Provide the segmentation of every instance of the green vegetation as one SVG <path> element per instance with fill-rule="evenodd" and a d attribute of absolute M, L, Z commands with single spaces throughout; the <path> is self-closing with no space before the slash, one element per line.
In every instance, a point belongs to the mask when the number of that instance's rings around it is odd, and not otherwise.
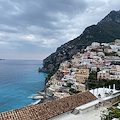
<path fill-rule="evenodd" d="M 119 21 L 120 17 L 120 12 L 114 11 L 113 11 L 109 14 L 101 21 L 96 25 L 94 25 L 87 27 L 81 35 L 74 39 L 66 43 L 57 49 L 55 53 L 52 54 L 44 60 L 44 67 L 48 69 L 48 70 L 51 69 L 49 65 L 50 64 L 51 64 L 56 67 L 60 63 L 66 60 L 68 60 L 75 54 L 82 49 L 89 45 L 93 42 L 98 42 L 103 43 L 108 42 L 112 42 L 116 39 L 119 39 L 120 37 L 120 24 L 118 21 L 117 23 L 116 17 Z M 58 56 L 59 53 L 63 55 L 62 56 Z M 111 19 L 111 21 L 107 21 L 109 20 L 107 18 Z M 65 53 L 64 55 L 62 51 L 65 51 Z M 60 57 L 59 58 L 59 59 L 56 58 Z M 109 55 L 111 54 L 106 54 Z M 113 56 L 113 53 L 112 54 Z"/>
<path fill-rule="evenodd" d="M 101 71 L 99 70 L 101 69 L 97 68 L 97 72 Z M 97 76 L 96 75 L 96 77 L 97 77 Z"/>
<path fill-rule="evenodd" d="M 107 111 L 103 111 L 102 115 L 101 116 L 101 120 L 112 120 L 114 118 L 119 118 L 120 120 L 120 110 L 119 109 L 115 107 L 111 107 L 110 109 L 109 107 Z"/>
<path fill-rule="evenodd" d="M 78 91 L 72 88 L 69 90 L 71 95 L 74 94 L 80 93 L 82 91 Z"/>
<path fill-rule="evenodd" d="M 46 77 L 46 81 L 50 80 L 51 76 L 53 76 L 57 71 L 59 67 L 59 66 L 55 68 L 54 67 L 53 71 L 50 72 Z"/>
<path fill-rule="evenodd" d="M 111 65 L 120 65 L 120 62 L 113 62 L 112 60 Z"/>
<path fill-rule="evenodd" d="M 72 87 L 70 86 L 74 84 L 71 83 L 68 83 L 66 87 Z"/>
<path fill-rule="evenodd" d="M 96 49 L 92 49 L 91 52 L 98 52 L 98 50 Z"/>
<path fill-rule="evenodd" d="M 117 107 L 118 105 L 119 104 L 115 104 L 114 107 Z"/>
<path fill-rule="evenodd" d="M 112 53 L 105 53 L 105 56 L 117 56 L 119 55 L 115 52 L 110 52 Z"/>
<path fill-rule="evenodd" d="M 89 75 L 88 79 L 91 81 L 92 80 L 97 80 L 97 72 L 91 72 Z"/>
<path fill-rule="evenodd" d="M 71 59 L 73 55 L 74 55 L 79 51 L 89 45 L 93 42 L 97 42 L 104 43 L 112 42 L 116 39 L 120 39 L 120 22 L 117 21 L 120 19 L 120 12 L 116 11 L 113 11 L 109 14 L 96 25 L 94 25 L 87 27 L 81 35 L 74 39 L 68 42 L 63 45 L 60 46 L 62 47 L 57 48 L 56 52 L 52 54 L 44 60 L 44 64 L 43 65 L 46 69 L 51 71 L 49 75 L 48 76 L 47 80 L 49 80 L 52 75 L 56 72 L 61 62 Z M 96 84 L 98 86 L 103 86 L 106 83 L 102 82 L 100 84 L 100 85 L 99 84 L 99 80 L 98 82 L 96 78 L 96 74 L 91 73 L 89 77 L 90 82 L 89 80 L 90 88 L 93 84 L 94 88 Z M 106 53 L 107 56 L 116 55 L 116 53 L 112 52 L 114 53 Z M 65 54 L 63 54 L 63 51 L 65 51 Z M 108 20 L 111 19 L 110 21 Z M 58 55 L 61 54 L 60 56 Z"/>
<path fill-rule="evenodd" d="M 118 89 L 119 91 L 120 85 L 120 80 L 108 80 L 102 79 L 100 80 L 88 80 L 88 88 L 90 89 L 102 87 L 104 86 L 105 87 L 109 87 L 110 84 L 111 86 L 112 88 L 114 83 L 116 85 L 116 89 Z"/>

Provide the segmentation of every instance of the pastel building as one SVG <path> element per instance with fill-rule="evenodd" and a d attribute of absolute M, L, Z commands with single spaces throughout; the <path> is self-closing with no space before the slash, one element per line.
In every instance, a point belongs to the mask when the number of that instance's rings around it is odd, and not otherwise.
<path fill-rule="evenodd" d="M 76 81 L 80 83 L 84 83 L 86 79 L 87 80 L 89 76 L 89 69 L 79 69 L 77 73 L 75 75 Z"/>
<path fill-rule="evenodd" d="M 115 42 L 116 45 L 120 45 L 120 39 L 116 39 Z"/>
<path fill-rule="evenodd" d="M 111 49 L 106 48 L 107 49 L 104 49 L 105 54 L 106 53 L 110 53 L 114 51 Z"/>
<path fill-rule="evenodd" d="M 110 75 L 108 71 L 107 70 L 103 70 L 97 73 L 97 79 L 109 79 L 110 77 Z"/>

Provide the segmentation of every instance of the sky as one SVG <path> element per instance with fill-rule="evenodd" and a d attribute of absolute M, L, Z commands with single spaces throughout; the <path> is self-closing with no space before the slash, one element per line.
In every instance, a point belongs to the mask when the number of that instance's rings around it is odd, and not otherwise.
<path fill-rule="evenodd" d="M 96 24 L 107 15 L 110 11 L 115 10 L 117 11 L 120 10 L 120 4 L 119 0 L 0 0 L 0 58 L 5 59 L 20 59 L 41 60 L 45 58 L 51 54 L 52 53 L 56 51 L 56 48 L 80 35 L 84 30 L 87 27 L 91 25 Z"/>

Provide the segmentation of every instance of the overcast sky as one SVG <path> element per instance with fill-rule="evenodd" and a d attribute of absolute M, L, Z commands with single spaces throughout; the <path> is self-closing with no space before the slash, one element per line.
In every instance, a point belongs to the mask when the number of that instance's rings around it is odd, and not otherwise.
<path fill-rule="evenodd" d="M 52 53 L 55 52 L 56 48 L 74 38 L 75 38 L 81 34 L 86 27 L 96 23 L 98 22 L 107 15 L 110 11 L 115 10 L 117 11 L 120 10 L 120 1 L 118 0 L 0 0 L 0 58 L 9 59 L 28 59 L 39 60 L 43 59 Z"/>

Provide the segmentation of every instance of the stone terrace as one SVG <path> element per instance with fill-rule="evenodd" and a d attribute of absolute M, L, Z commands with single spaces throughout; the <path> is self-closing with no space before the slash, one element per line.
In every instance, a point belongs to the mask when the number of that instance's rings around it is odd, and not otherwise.
<path fill-rule="evenodd" d="M 22 108 L 9 111 L 8 112 L 0 113 L 0 120 L 45 120 L 58 115 L 71 110 L 79 106 L 87 103 L 97 99 L 93 94 L 88 91 L 87 91 L 85 92 L 84 92 L 70 96 L 60 99 L 59 99 L 52 101 L 48 102 L 35 105 L 33 105 L 27 106 Z"/>

